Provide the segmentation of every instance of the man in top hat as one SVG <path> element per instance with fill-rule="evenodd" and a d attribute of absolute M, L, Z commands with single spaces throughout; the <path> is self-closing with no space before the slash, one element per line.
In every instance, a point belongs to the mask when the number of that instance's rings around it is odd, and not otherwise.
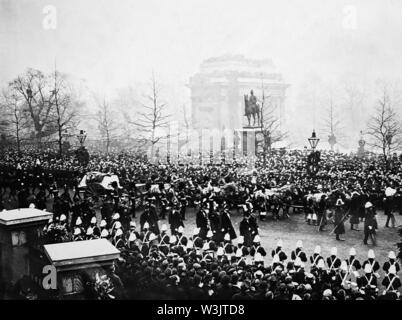
<path fill-rule="evenodd" d="M 256 220 L 253 216 L 252 217 L 248 209 L 245 213 L 243 220 L 240 222 L 239 227 L 240 231 L 240 235 L 244 237 L 244 240 L 245 246 L 250 247 L 252 246 L 254 237 L 259 234 L 258 233 L 258 228 Z"/>
<path fill-rule="evenodd" d="M 396 256 L 394 251 L 390 251 L 388 255 L 388 258 L 389 260 L 385 262 L 383 266 L 383 270 L 387 273 L 388 273 L 389 269 L 391 266 L 395 266 L 396 272 L 399 272 L 400 270 L 400 266 L 398 262 L 396 260 Z"/>
<path fill-rule="evenodd" d="M 156 235 L 158 235 L 160 233 L 158 224 L 158 220 L 155 213 L 151 213 L 153 212 L 152 205 L 149 206 L 151 207 L 146 207 L 143 213 L 141 214 L 140 219 L 141 230 L 143 230 L 143 227 L 145 223 L 148 223 L 149 227 L 150 230 Z M 155 197 L 151 197 L 152 200 Z"/>
<path fill-rule="evenodd" d="M 341 234 L 345 234 L 344 217 L 345 219 L 345 211 L 343 207 L 344 206 L 344 202 L 339 198 L 336 202 L 335 207 L 336 205 L 334 216 L 334 221 L 335 227 L 334 232 L 336 236 L 336 240 L 340 241 L 344 241 L 344 239 L 341 239 L 340 236 Z"/>
<path fill-rule="evenodd" d="M 330 255 L 331 253 L 330 257 L 328 257 L 326 262 L 329 269 L 329 271 L 334 271 L 338 269 L 341 265 L 341 261 L 340 258 L 337 257 L 337 249 L 338 248 L 334 247 L 331 250 Z"/>
<path fill-rule="evenodd" d="M 237 236 L 230 217 L 230 213 L 226 206 L 223 210 L 220 217 L 221 221 L 221 230 L 223 235 L 229 234 L 229 235 L 231 239 L 235 239 Z"/>
<path fill-rule="evenodd" d="M 303 248 L 303 244 L 301 240 L 298 240 L 296 244 L 296 249 L 291 252 L 291 258 L 294 262 L 297 258 L 301 258 L 300 259 L 303 263 L 307 262 L 307 257 L 305 253 L 302 249 Z"/>
<path fill-rule="evenodd" d="M 368 244 L 367 242 L 369 237 L 371 234 L 375 235 L 377 227 L 376 214 L 373 204 L 371 202 L 367 202 L 365 205 L 365 210 L 364 231 L 364 244 Z"/>
<path fill-rule="evenodd" d="M 177 201 L 177 203 L 175 203 L 173 208 L 168 217 L 168 221 L 170 225 L 171 233 L 173 235 L 177 235 L 179 227 L 184 227 L 184 225 L 181 213 L 180 212 L 180 205 Z"/>
<path fill-rule="evenodd" d="M 197 211 L 196 218 L 196 225 L 198 229 L 199 227 L 199 235 L 202 239 L 206 239 L 206 235 L 208 231 L 208 217 L 209 209 L 206 207 L 205 202 L 204 202 L 200 209 Z"/>

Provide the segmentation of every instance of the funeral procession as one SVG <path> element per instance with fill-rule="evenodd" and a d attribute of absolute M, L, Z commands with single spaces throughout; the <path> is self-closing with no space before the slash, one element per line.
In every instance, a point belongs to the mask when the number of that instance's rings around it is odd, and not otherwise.
<path fill-rule="evenodd" d="M 344 2 L 306 0 L 303 7 L 291 5 L 296 1 L 180 1 L 122 1 L 0 0 L 0 300 L 371 300 L 402 300 L 401 266 L 402 260 L 402 63 L 401 18 L 402 2 L 373 0 Z M 160 313 L 189 317 L 195 311 L 189 307 L 171 307 L 160 304 Z M 215 305 L 218 316 L 234 310 L 242 313 L 242 305 Z M 211 312 L 213 305 L 198 311 Z"/>

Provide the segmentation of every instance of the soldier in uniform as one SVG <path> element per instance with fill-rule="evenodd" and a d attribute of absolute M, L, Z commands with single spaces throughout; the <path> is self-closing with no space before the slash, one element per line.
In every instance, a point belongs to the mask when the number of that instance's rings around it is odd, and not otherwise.
<path fill-rule="evenodd" d="M 168 234 L 167 233 L 167 225 L 165 224 L 163 224 L 161 228 L 161 233 L 158 237 L 159 243 L 159 250 L 165 254 L 166 256 L 169 252 L 169 245 L 170 239 Z"/>
<path fill-rule="evenodd" d="M 301 240 L 299 240 L 298 242 L 297 240 L 296 248 L 295 250 L 291 252 L 291 258 L 294 262 L 297 258 L 300 258 L 303 263 L 307 262 L 307 256 L 304 251 L 303 253 L 302 247 L 303 249 L 303 244 Z"/>
<path fill-rule="evenodd" d="M 204 205 L 197 211 L 196 218 L 196 225 L 198 229 L 199 227 L 199 236 L 203 239 L 205 240 L 208 229 L 208 215 L 209 211 Z"/>
<path fill-rule="evenodd" d="M 170 225 L 171 233 L 172 235 L 176 235 L 180 226 L 183 227 L 184 227 L 184 225 L 181 214 L 179 208 L 180 204 L 178 203 L 177 202 L 174 206 L 173 210 L 170 213 L 168 219 L 168 221 Z"/>
<path fill-rule="evenodd" d="M 93 235 L 98 238 L 100 237 L 101 231 L 99 227 L 97 225 L 97 221 L 95 216 L 94 216 L 91 218 L 90 225 L 93 230 Z"/>
<path fill-rule="evenodd" d="M 314 250 L 314 252 L 312 256 L 310 258 L 310 262 L 312 267 L 317 267 L 320 260 L 324 261 L 324 259 L 321 255 L 321 247 L 318 245 L 317 245 Z"/>
<path fill-rule="evenodd" d="M 336 206 L 334 215 L 334 219 L 335 227 L 334 232 L 336 236 L 336 240 L 340 241 L 344 241 L 344 239 L 341 239 L 340 236 L 341 234 L 345 234 L 345 229 L 344 222 L 345 212 L 343 208 L 344 203 L 342 199 L 338 199 L 335 206 Z"/>
<path fill-rule="evenodd" d="M 118 249 L 124 248 L 125 246 L 125 242 L 123 238 L 123 233 L 122 229 L 118 229 L 115 234 L 112 241 L 113 245 Z"/>
<path fill-rule="evenodd" d="M 356 257 L 356 250 L 353 248 L 351 248 L 349 252 L 349 258 L 345 260 L 348 268 L 348 272 L 351 273 L 353 273 L 357 278 L 358 274 L 358 271 L 362 268 L 361 264 L 357 258 Z"/>
<path fill-rule="evenodd" d="M 256 253 L 262 254 L 260 255 L 264 257 L 266 256 L 266 252 L 264 248 L 261 245 L 260 240 L 260 236 L 258 235 L 254 236 L 253 245 L 250 250 L 250 255 L 254 257 Z"/>
<path fill-rule="evenodd" d="M 186 236 L 184 234 L 184 230 L 183 226 L 179 226 L 178 231 L 177 229 L 177 233 L 178 245 L 181 246 L 186 247 L 187 245 L 188 240 Z"/>
<path fill-rule="evenodd" d="M 279 261 L 281 261 L 283 264 L 286 261 L 287 257 L 286 253 L 284 252 L 282 248 L 283 246 L 283 242 L 280 238 L 277 243 L 277 245 L 276 249 L 272 250 L 271 255 L 273 258 L 276 255 L 278 255 Z"/>
<path fill-rule="evenodd" d="M 377 227 L 376 214 L 372 203 L 368 201 L 365 205 L 365 209 L 364 232 L 364 244 L 368 244 L 367 242 L 370 235 L 371 234 L 375 234 L 376 232 Z"/>
<path fill-rule="evenodd" d="M 247 209 L 245 209 L 245 214 L 243 219 L 240 223 L 239 227 L 240 231 L 240 235 L 244 237 L 244 242 L 246 247 L 251 247 L 253 242 L 254 237 L 258 234 L 258 228 L 256 220 L 254 217 L 252 217 Z"/>
<path fill-rule="evenodd" d="M 392 266 L 395 266 L 396 270 L 396 272 L 399 272 L 400 270 L 400 266 L 398 262 L 396 260 L 396 256 L 394 251 L 390 251 L 388 255 L 389 260 L 385 262 L 383 266 L 383 270 L 387 273 L 389 272 L 389 268 Z"/>
<path fill-rule="evenodd" d="M 81 241 L 83 240 L 81 228 L 77 227 L 74 229 L 73 240 L 74 241 Z"/>
<path fill-rule="evenodd" d="M 362 266 L 364 269 L 367 264 L 371 266 L 371 269 L 373 273 L 374 273 L 376 277 L 379 277 L 378 271 L 380 268 L 380 264 L 375 259 L 375 255 L 373 250 L 371 248 L 368 252 L 368 259 L 363 262 Z"/>
<path fill-rule="evenodd" d="M 364 267 L 364 275 L 360 276 L 357 280 L 357 284 L 359 288 L 364 290 L 367 287 L 374 286 L 372 287 L 377 288 L 377 279 L 375 275 L 374 275 L 370 264 L 366 264 Z"/>
<path fill-rule="evenodd" d="M 330 255 L 331 253 L 330 257 L 328 257 L 326 262 L 330 272 L 333 271 L 337 270 L 341 265 L 341 261 L 340 258 L 337 257 L 337 248 L 335 247 L 334 246 L 331 250 Z"/>
<path fill-rule="evenodd" d="M 221 230 L 223 235 L 229 234 L 229 235 L 231 239 L 235 239 L 237 236 L 230 217 L 230 213 L 228 209 L 226 208 L 225 208 L 222 213 L 221 216 Z"/>
<path fill-rule="evenodd" d="M 385 290 L 384 294 L 390 292 L 398 292 L 398 291 L 401 286 L 401 281 L 397 275 L 397 271 L 395 265 L 391 265 L 388 271 L 389 271 L 382 281 L 382 285 L 384 286 Z"/>

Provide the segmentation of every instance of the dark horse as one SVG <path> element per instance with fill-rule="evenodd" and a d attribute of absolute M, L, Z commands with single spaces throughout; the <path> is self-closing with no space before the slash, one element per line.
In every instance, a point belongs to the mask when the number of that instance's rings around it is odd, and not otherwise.
<path fill-rule="evenodd" d="M 250 126 L 250 120 L 252 115 L 253 119 L 253 126 L 257 125 L 256 124 L 256 114 L 257 116 L 257 123 L 259 126 L 260 122 L 260 108 L 258 104 L 256 103 L 250 103 L 250 102 L 247 95 L 248 94 L 244 95 L 245 109 L 245 116 L 247 117 L 248 121 L 248 126 Z"/>

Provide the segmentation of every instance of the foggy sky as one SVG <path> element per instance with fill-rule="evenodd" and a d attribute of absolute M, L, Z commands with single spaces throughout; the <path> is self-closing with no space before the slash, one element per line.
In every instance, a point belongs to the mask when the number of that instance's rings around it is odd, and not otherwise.
<path fill-rule="evenodd" d="M 336 1 L 322 0 L 287 0 L 283 1 L 251 0 L 149 0 L 145 1 L 77 0 L 0 0 L 0 81 L 1 87 L 28 67 L 37 68 L 46 71 L 52 70 L 56 61 L 58 69 L 85 81 L 89 91 L 96 92 L 112 97 L 119 89 L 148 81 L 153 69 L 163 87 L 166 99 L 171 107 L 185 103 L 190 106 L 188 83 L 190 77 L 199 70 L 199 65 L 203 60 L 228 53 L 242 54 L 248 58 L 271 58 L 286 82 L 291 85 L 287 95 L 286 104 L 290 119 L 304 114 L 303 121 L 310 121 L 309 126 L 295 125 L 295 131 L 305 135 L 316 123 L 316 117 L 305 117 L 317 108 L 302 100 L 304 83 L 313 76 L 334 83 L 348 75 L 359 81 L 371 82 L 378 78 L 398 78 L 402 70 L 402 2 L 395 0 Z M 57 30 L 45 30 L 41 24 L 44 17 L 42 10 L 45 5 L 54 5 L 57 10 Z M 347 4 L 356 7 L 356 28 L 344 28 L 345 16 L 344 9 Z"/>

